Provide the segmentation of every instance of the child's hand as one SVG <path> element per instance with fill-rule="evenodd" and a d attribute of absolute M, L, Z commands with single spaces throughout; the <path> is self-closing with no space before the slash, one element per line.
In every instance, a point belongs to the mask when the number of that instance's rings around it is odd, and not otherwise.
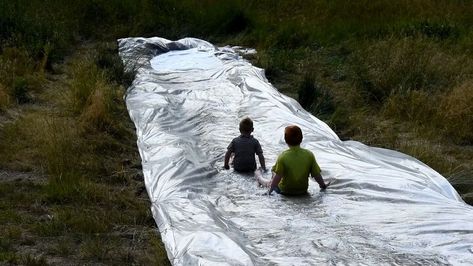
<path fill-rule="evenodd" d="M 320 187 L 321 189 L 321 191 L 325 191 L 327 187 L 331 184 L 332 181 L 330 181 L 324 185 L 326 186 L 324 187 Z"/>

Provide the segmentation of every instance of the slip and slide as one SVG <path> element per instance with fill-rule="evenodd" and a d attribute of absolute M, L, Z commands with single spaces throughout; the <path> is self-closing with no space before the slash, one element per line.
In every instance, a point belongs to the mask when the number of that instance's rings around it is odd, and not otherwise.
<path fill-rule="evenodd" d="M 263 70 L 253 66 L 241 57 L 241 53 L 254 51 L 237 47 L 217 47 L 203 40 L 187 38 L 176 41 L 156 37 L 152 38 L 128 38 L 119 40 L 119 52 L 127 69 L 136 72 L 135 80 L 126 93 L 126 101 L 130 116 L 136 125 L 137 143 L 141 155 L 146 188 L 152 203 L 151 209 L 172 265 L 463 265 L 473 265 L 473 208 L 465 203 L 445 178 L 420 161 L 399 152 L 367 146 L 356 141 L 341 141 L 327 125 L 306 111 L 294 100 L 278 92 L 266 79 Z M 270 197 L 261 195 L 265 190 L 255 185 L 255 177 L 249 177 L 221 168 L 228 143 L 238 132 L 238 123 L 242 117 L 251 117 L 254 122 L 254 136 L 261 142 L 268 167 L 274 164 L 278 155 L 287 148 L 283 136 L 284 128 L 289 125 L 298 125 L 305 135 L 301 146 L 313 152 L 321 168 L 324 179 L 333 183 L 322 193 L 317 183 L 310 181 L 307 197 L 288 197 L 274 193 Z M 262 181 L 269 181 L 270 173 L 255 174 Z"/>

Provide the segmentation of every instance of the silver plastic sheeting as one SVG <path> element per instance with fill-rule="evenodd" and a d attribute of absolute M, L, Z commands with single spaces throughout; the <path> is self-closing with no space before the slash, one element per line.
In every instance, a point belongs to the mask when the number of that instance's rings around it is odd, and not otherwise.
<path fill-rule="evenodd" d="M 253 66 L 239 55 L 241 48 L 217 47 L 202 40 L 187 38 L 175 42 L 160 38 L 128 38 L 119 40 L 119 52 L 128 69 L 137 71 L 136 77 L 126 96 L 126 101 L 130 115 L 135 124 L 146 187 L 152 202 L 151 208 L 171 263 L 177 265 L 473 265 L 473 208 L 465 204 L 444 177 L 414 158 L 394 151 L 371 147 L 352 141 L 341 141 L 327 125 L 307 112 L 294 100 L 278 92 L 265 78 L 263 70 Z M 333 184 L 324 192 L 320 192 L 317 184 L 311 180 L 307 197 L 287 197 L 280 195 L 264 196 L 265 189 L 257 187 L 254 177 L 242 175 L 222 168 L 224 154 L 230 141 L 239 134 L 238 121 L 247 116 L 254 120 L 254 135 L 261 143 L 268 167 L 273 165 L 279 153 L 287 148 L 283 138 L 283 128 L 294 123 L 302 128 L 304 135 L 302 146 L 313 151 L 322 169 L 322 176 Z"/>

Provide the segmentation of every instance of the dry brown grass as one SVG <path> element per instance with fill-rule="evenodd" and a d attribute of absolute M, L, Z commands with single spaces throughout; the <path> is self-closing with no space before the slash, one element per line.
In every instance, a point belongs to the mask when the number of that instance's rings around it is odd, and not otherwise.
<path fill-rule="evenodd" d="M 365 94 L 366 99 L 376 103 L 382 103 L 391 95 L 395 93 L 404 93 L 413 90 L 421 90 L 431 92 L 443 91 L 454 86 L 469 76 L 473 73 L 472 59 L 465 56 L 459 52 L 450 51 L 438 43 L 423 37 L 408 37 L 400 39 L 396 37 L 392 37 L 384 40 L 377 40 L 367 44 L 361 45 L 352 58 L 351 64 L 353 65 L 355 72 L 355 81 L 361 92 Z"/>
<path fill-rule="evenodd" d="M 461 143 L 466 143 L 473 144 L 473 80 L 468 80 L 455 87 L 450 91 L 446 92 L 440 103 L 439 114 L 438 114 L 441 119 L 441 124 L 448 136 L 452 137 L 454 141 Z"/>
<path fill-rule="evenodd" d="M 83 110 L 80 115 L 79 119 L 84 127 L 88 127 L 88 125 L 102 129 L 106 128 L 110 123 L 110 112 L 111 104 L 109 95 L 111 90 L 108 85 L 101 82 L 97 82 L 94 89 L 89 96 Z"/>
<path fill-rule="evenodd" d="M 438 96 L 428 92 L 420 90 L 413 90 L 402 93 L 392 94 L 387 99 L 383 107 L 383 114 L 389 117 L 393 117 L 403 121 L 410 121 L 421 125 L 432 124 L 435 120 L 437 109 Z"/>
<path fill-rule="evenodd" d="M 1 82 L 0 85 L 0 111 L 4 111 L 7 109 L 10 104 L 10 96 L 7 90 L 3 84 Z"/>
<path fill-rule="evenodd" d="M 28 233 L 20 236 L 7 235 L 4 243 L 0 241 L 0 262 L 6 262 L 30 265 L 22 262 L 24 258 L 44 264 L 52 259 L 60 264 L 69 264 L 73 262 L 114 264 L 169 265 L 167 258 L 151 217 L 148 199 L 143 191 L 138 168 L 139 162 L 131 122 L 126 120 L 127 115 L 122 96 L 123 86 L 112 81 L 104 69 L 99 68 L 89 50 L 72 56 L 73 63 L 63 65 L 64 75 L 56 76 L 53 82 L 46 87 L 46 91 L 38 91 L 43 102 L 39 105 L 33 104 L 18 107 L 18 116 L 11 118 L 0 128 L 0 168 L 13 173 L 26 171 L 30 175 L 40 176 L 32 181 L 39 183 L 31 184 L 31 180 L 0 182 L 0 210 L 0 227 L 10 231 L 21 225 L 21 231 Z M 25 251 L 21 246 L 23 241 L 31 241 L 30 246 L 46 255 L 38 256 L 38 252 Z M 16 219 L 29 222 L 1 222 Z M 133 238 L 128 236 L 133 232 Z"/>

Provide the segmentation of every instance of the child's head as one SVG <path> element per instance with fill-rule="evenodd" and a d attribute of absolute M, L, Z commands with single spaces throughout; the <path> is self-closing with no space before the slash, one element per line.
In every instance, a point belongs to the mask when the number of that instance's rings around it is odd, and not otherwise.
<path fill-rule="evenodd" d="M 242 134 L 251 134 L 253 131 L 253 121 L 249 118 L 247 117 L 242 120 L 241 120 L 239 125 L 239 129 Z"/>
<path fill-rule="evenodd" d="M 287 126 L 285 129 L 284 136 L 286 143 L 290 146 L 299 146 L 302 141 L 303 137 L 301 129 L 297 126 L 295 125 L 291 125 L 293 126 Z"/>

